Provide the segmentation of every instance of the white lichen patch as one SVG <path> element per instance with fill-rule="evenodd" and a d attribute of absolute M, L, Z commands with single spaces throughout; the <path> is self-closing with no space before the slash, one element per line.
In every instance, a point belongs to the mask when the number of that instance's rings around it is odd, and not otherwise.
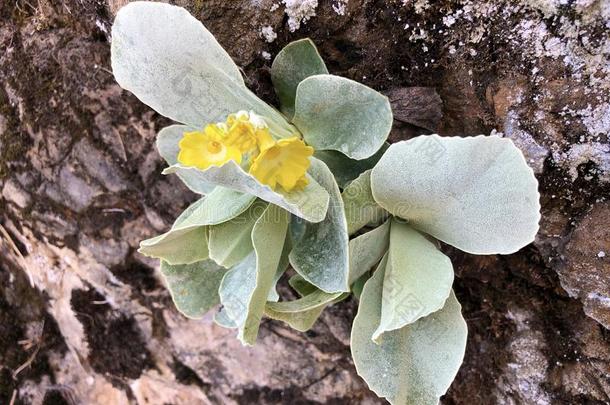
<path fill-rule="evenodd" d="M 577 113 L 581 118 L 582 122 L 585 126 L 591 135 L 610 134 L 610 103 L 603 103 L 594 108 L 589 107 L 579 111 Z"/>
<path fill-rule="evenodd" d="M 289 30 L 293 32 L 300 28 L 301 24 L 306 22 L 312 17 L 316 15 L 316 9 L 318 5 L 318 0 L 282 0 L 285 6 L 285 12 L 288 17 L 288 22 Z"/>
<path fill-rule="evenodd" d="M 543 172 L 544 162 L 549 154 L 549 150 L 537 142 L 531 134 L 519 128 L 519 116 L 514 112 L 509 110 L 504 127 L 504 135 L 512 140 L 515 144 L 523 153 L 528 163 L 535 173 L 539 174 Z"/>
<path fill-rule="evenodd" d="M 336 0 L 332 5 L 333 10 L 339 15 L 343 16 L 344 15 L 345 15 L 348 2 L 348 0 Z"/>
<path fill-rule="evenodd" d="M 494 40 L 499 35 L 521 53 L 523 65 L 533 65 L 530 71 L 537 71 L 545 58 L 551 58 L 562 64 L 572 72 L 572 77 L 600 89 L 610 90 L 610 35 L 603 35 L 603 30 L 610 30 L 610 0 L 578 0 L 574 1 L 562 0 L 491 0 L 487 1 L 462 0 L 455 2 L 449 9 L 443 9 L 442 24 L 433 23 L 422 26 L 418 24 L 405 24 L 405 29 L 411 31 L 411 41 L 420 40 L 424 53 L 443 37 L 450 39 L 443 46 L 454 46 L 460 54 L 457 44 L 479 44 L 488 39 Z M 437 6 L 435 2 L 427 0 L 403 0 L 401 4 L 417 15 L 424 15 Z M 505 25 L 507 32 L 501 32 Z"/>
<path fill-rule="evenodd" d="M 583 144 L 576 144 L 570 147 L 568 151 L 564 153 L 560 152 L 554 152 L 553 155 L 555 162 L 567 170 L 571 177 L 572 181 L 576 180 L 579 174 L 578 167 L 589 162 L 595 163 L 596 167 L 596 173 L 600 181 L 605 182 L 610 182 L 610 145 L 597 142 L 591 142 Z"/>
<path fill-rule="evenodd" d="M 277 35 L 274 30 L 273 27 L 267 25 L 261 28 L 261 35 L 265 40 L 266 42 L 271 43 L 277 38 Z"/>

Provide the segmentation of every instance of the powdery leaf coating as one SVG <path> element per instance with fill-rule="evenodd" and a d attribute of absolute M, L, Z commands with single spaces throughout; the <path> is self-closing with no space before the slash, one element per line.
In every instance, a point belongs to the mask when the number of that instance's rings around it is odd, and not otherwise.
<path fill-rule="evenodd" d="M 390 241 L 390 222 L 389 220 L 380 226 L 349 241 L 350 264 L 349 277 L 349 284 L 351 285 L 380 261 L 388 250 Z"/>
<path fill-rule="evenodd" d="M 200 170 L 193 167 L 188 167 L 177 164 L 166 168 L 162 173 L 178 173 L 191 176 L 204 182 L 217 184 L 235 190 L 253 195 L 287 210 L 297 216 L 311 222 L 320 222 L 325 218 L 329 202 L 329 193 L 308 175 L 309 183 L 303 190 L 288 193 L 279 188 L 275 191 L 268 186 L 262 184 L 233 161 L 229 161 L 222 166 L 213 166 L 205 170 Z"/>
<path fill-rule="evenodd" d="M 238 327 L 234 320 L 231 319 L 227 312 L 226 308 L 222 307 L 214 314 L 214 322 L 220 326 L 229 329 L 237 329 Z"/>
<path fill-rule="evenodd" d="M 331 150 L 316 150 L 313 156 L 325 162 L 334 175 L 338 185 L 343 189 L 353 180 L 357 178 L 363 172 L 374 167 L 389 146 L 389 143 L 384 143 L 380 149 L 373 155 L 367 159 L 359 160 L 351 159 L 340 152 Z"/>
<path fill-rule="evenodd" d="M 254 201 L 256 197 L 221 187 L 216 187 L 211 193 L 192 204 L 178 217 L 170 230 L 161 235 L 141 242 L 139 252 L 147 256 L 162 259 L 171 264 L 188 264 L 208 258 L 208 231 L 207 226 L 221 223 L 236 217 L 246 210 Z"/>
<path fill-rule="evenodd" d="M 349 291 L 347 280 L 349 268 L 347 226 L 341 194 L 332 174 L 324 163 L 312 157 L 312 163 L 309 171 L 311 175 L 330 195 L 330 202 L 325 219 L 317 223 L 306 223 L 294 217 L 291 224 L 291 234 L 293 249 L 289 256 L 291 264 L 297 273 L 320 289 L 328 293 L 343 292 Z"/>
<path fill-rule="evenodd" d="M 461 314 L 461 307 L 453 293 L 448 298 L 443 309 L 398 330 L 385 333 L 378 345 L 370 339 L 381 316 L 382 294 L 385 263 L 385 257 L 378 269 L 367 282 L 362 293 L 357 315 L 354 320 L 351 337 L 351 352 L 358 373 L 378 396 L 386 398 L 390 403 L 398 405 L 411 404 L 438 404 L 439 398 L 446 392 L 457 373 L 464 358 L 467 334 L 467 326 Z"/>
<path fill-rule="evenodd" d="M 186 265 L 171 265 L 161 260 L 160 270 L 164 278 L 177 309 L 186 316 L 190 318 L 200 318 L 212 308 L 220 302 L 218 291 L 219 285 L 227 270 L 210 260 L 205 260 Z"/>
<path fill-rule="evenodd" d="M 352 235 L 366 225 L 374 223 L 379 223 L 388 216 L 388 212 L 381 207 L 375 200 L 372 195 L 370 182 L 371 170 L 367 170 L 349 184 L 344 190 L 342 194 L 342 198 L 344 203 L 346 219 L 348 224 L 348 234 Z"/>
<path fill-rule="evenodd" d="M 289 278 L 288 282 L 291 287 L 302 297 L 310 294 L 318 290 L 314 285 L 305 280 L 302 276 L 298 274 L 294 274 L 293 276 Z"/>
<path fill-rule="evenodd" d="M 354 159 L 365 159 L 375 154 L 382 146 L 388 137 L 393 121 L 391 108 L 388 98 L 364 85 L 348 79 L 332 75 L 314 75 L 304 80 L 298 85 L 293 122 L 303 134 L 305 141 L 316 149 L 327 150 L 336 150 Z"/>
<path fill-rule="evenodd" d="M 283 275 L 289 267 L 289 254 L 292 249 L 290 238 L 287 236 L 285 240 L 283 249 L 277 271 L 274 277 L 273 282 L 273 286 L 270 291 L 267 300 L 274 302 L 278 302 L 280 297 L 277 291 L 277 284 Z"/>
<path fill-rule="evenodd" d="M 111 48 L 113 73 L 120 86 L 132 92 L 143 102 L 161 114 L 172 119 L 198 128 L 210 122 L 224 121 L 227 115 L 242 110 L 252 110 L 266 118 L 273 134 L 279 137 L 289 137 L 293 130 L 280 113 L 262 101 L 246 88 L 238 68 L 209 31 L 183 8 L 156 2 L 131 2 L 119 10 L 112 28 L 112 41 Z"/>
<path fill-rule="evenodd" d="M 243 344 L 252 346 L 255 342 L 267 299 L 274 285 L 274 278 L 282 262 L 281 257 L 288 227 L 289 215 L 286 211 L 275 205 L 269 204 L 266 210 L 257 221 L 252 231 L 252 242 L 255 250 L 242 262 L 227 272 L 222 281 L 219 291 L 222 304 L 226 308 L 228 317 L 238 325 L 238 337 Z"/>
<path fill-rule="evenodd" d="M 382 307 L 381 318 L 378 326 L 373 335 L 373 340 L 378 341 L 384 332 L 399 329 L 441 309 L 450 294 L 454 276 L 453 269 L 450 259 L 438 250 L 435 245 L 424 236 L 405 224 L 393 219 L 391 223 L 390 234 L 390 245 L 383 284 Z"/>
<path fill-rule="evenodd" d="M 232 267 L 240 262 L 252 251 L 253 247 L 251 237 L 252 230 L 256 222 L 263 213 L 267 206 L 266 202 L 259 200 L 254 203 L 245 211 L 241 214 L 233 219 L 217 225 L 209 226 L 209 238 L 208 242 L 209 256 L 212 259 L 218 264 L 226 268 Z"/>
<path fill-rule="evenodd" d="M 178 163 L 177 158 L 180 150 L 179 145 L 179 141 L 182 139 L 184 132 L 197 130 L 189 126 L 179 125 L 171 125 L 161 130 L 157 135 L 156 144 L 159 153 L 169 166 L 173 165 Z M 214 185 L 203 181 L 195 176 L 193 176 L 189 173 L 179 173 L 178 176 L 189 189 L 196 193 L 205 195 L 210 193 L 214 189 Z"/>
<path fill-rule="evenodd" d="M 298 331 L 304 332 L 310 329 L 323 311 L 328 305 L 341 299 L 348 294 L 342 293 L 334 293 L 330 294 L 316 289 L 316 291 L 310 293 L 297 300 L 281 302 L 267 302 L 265 309 L 265 315 L 272 319 L 283 321 Z"/>
<path fill-rule="evenodd" d="M 173 229 L 166 233 L 153 238 L 141 241 L 138 252 L 146 256 L 163 260 L 172 265 L 187 264 L 194 263 L 209 258 L 208 243 L 208 231 L 206 226 L 200 227 L 192 227 Z"/>
<path fill-rule="evenodd" d="M 272 63 L 271 72 L 271 78 L 277 95 L 279 99 L 282 112 L 291 119 L 294 114 L 294 109 L 297 87 L 301 81 L 310 76 L 318 74 L 329 74 L 325 64 L 313 42 L 307 38 L 296 41 L 290 43 L 279 52 Z"/>
<path fill-rule="evenodd" d="M 466 252 L 476 254 L 511 254 L 533 241 L 538 229 L 540 214 L 538 183 L 519 149 L 508 139 L 493 136 L 461 137 L 422 136 L 391 145 L 372 172 L 371 183 L 373 196 L 378 203 L 392 214 L 408 220 L 412 226 Z"/>

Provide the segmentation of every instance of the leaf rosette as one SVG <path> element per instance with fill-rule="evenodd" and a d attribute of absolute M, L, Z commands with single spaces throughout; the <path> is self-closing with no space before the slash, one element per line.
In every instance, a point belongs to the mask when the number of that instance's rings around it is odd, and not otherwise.
<path fill-rule="evenodd" d="M 183 212 L 166 233 L 141 242 L 140 253 L 161 260 L 160 268 L 178 310 L 188 317 L 199 318 L 221 304 L 213 319 L 221 326 L 234 329 L 243 344 L 254 345 L 263 316 L 280 321 L 302 332 L 312 328 L 324 309 L 349 297 L 351 292 L 361 302 L 353 325 L 351 348 L 356 369 L 374 392 L 396 404 L 437 403 L 454 379 L 464 356 L 467 330 L 453 287 L 454 273 L 450 259 L 441 251 L 441 241 L 471 254 L 511 254 L 531 242 L 537 233 L 540 207 L 536 179 L 519 150 L 510 141 L 497 136 L 455 137 L 425 135 L 390 145 L 386 143 L 393 121 L 389 98 L 362 84 L 330 73 L 311 39 L 293 41 L 278 53 L 271 66 L 271 78 L 280 103 L 279 110 L 259 99 L 245 84 L 238 67 L 203 24 L 180 7 L 154 2 L 131 2 L 118 12 L 112 31 L 112 69 L 118 83 L 156 111 L 178 123 L 160 130 L 156 146 L 168 166 L 163 173 L 177 175 L 189 189 L 202 196 Z M 277 293 L 276 283 L 287 276 L 297 299 L 284 301 Z"/>

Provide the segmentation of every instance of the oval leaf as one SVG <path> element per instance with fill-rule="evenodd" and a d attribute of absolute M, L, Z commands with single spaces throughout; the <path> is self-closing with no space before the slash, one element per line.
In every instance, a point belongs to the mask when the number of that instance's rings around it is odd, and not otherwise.
<path fill-rule="evenodd" d="M 372 195 L 370 182 L 371 170 L 367 170 L 349 184 L 343 191 L 342 196 L 345 208 L 345 213 L 348 226 L 348 234 L 352 235 L 366 225 L 379 223 L 388 217 L 388 212 L 380 206 L 375 200 Z"/>
<path fill-rule="evenodd" d="M 170 231 L 158 236 L 141 242 L 139 252 L 147 256 L 162 259 L 171 264 L 187 264 L 208 258 L 208 233 L 207 226 L 221 223 L 229 220 L 241 214 L 257 199 L 253 196 L 221 187 L 216 187 L 213 192 L 192 204 L 178 217 Z"/>
<path fill-rule="evenodd" d="M 294 123 L 303 134 L 305 141 L 316 149 L 329 150 L 337 150 L 354 159 L 365 159 L 375 154 L 387 139 L 393 122 L 391 108 L 387 97 L 364 85 L 342 77 L 330 75 L 315 75 L 304 80 L 298 85 L 295 108 Z"/>
<path fill-rule="evenodd" d="M 233 161 L 229 161 L 222 166 L 213 166 L 203 171 L 193 167 L 188 167 L 177 164 L 165 169 L 163 173 L 179 173 L 190 176 L 194 176 L 202 181 L 217 184 L 235 190 L 250 194 L 283 208 L 297 216 L 311 222 L 320 222 L 325 218 L 329 200 L 328 192 L 309 176 L 309 183 L 304 190 L 287 193 L 280 189 L 274 191 L 268 186 L 262 184 Z"/>
<path fill-rule="evenodd" d="M 222 281 L 219 291 L 221 301 L 227 312 L 228 318 L 234 320 L 238 328 L 238 337 L 243 344 L 252 346 L 255 342 L 267 299 L 274 285 L 274 278 L 282 262 L 281 258 L 288 225 L 289 215 L 286 211 L 270 203 L 262 216 L 257 220 L 252 232 L 252 242 L 255 250 L 242 262 L 227 272 Z"/>
<path fill-rule="evenodd" d="M 352 356 L 358 373 L 378 396 L 386 398 L 390 403 L 398 405 L 411 404 L 437 404 L 441 396 L 445 394 L 458 371 L 464 357 L 467 333 L 467 326 L 461 314 L 461 308 L 452 292 L 443 309 L 398 330 L 385 333 L 380 344 L 375 343 L 370 339 L 381 316 L 382 296 L 384 269 L 382 265 L 365 285 L 361 298 L 359 308 L 352 327 L 351 344 Z"/>
<path fill-rule="evenodd" d="M 156 144 L 159 153 L 169 166 L 177 164 L 177 157 L 179 153 L 179 143 L 183 136 L 184 132 L 196 130 L 191 127 L 182 125 L 171 125 L 161 130 L 157 135 Z M 205 195 L 210 193 L 214 189 L 215 185 L 203 181 L 190 173 L 177 173 L 178 176 L 189 189 L 196 193 Z"/>
<path fill-rule="evenodd" d="M 160 270 L 165 280 L 173 300 L 178 310 L 186 316 L 190 318 L 200 318 L 213 307 L 220 302 L 218 291 L 221 281 L 227 271 L 210 260 L 206 260 L 186 265 L 171 265 L 161 260 Z"/>
<path fill-rule="evenodd" d="M 414 227 L 466 252 L 476 254 L 510 254 L 533 241 L 538 229 L 540 214 L 538 183 L 521 152 L 509 139 L 492 136 L 483 136 L 464 138 L 433 135 L 420 137 L 391 145 L 372 172 L 371 181 L 373 197 L 380 205 L 394 215 L 408 220 Z"/>
<path fill-rule="evenodd" d="M 277 136 L 283 137 L 290 136 L 293 130 L 280 113 L 259 99 L 246 88 L 238 68 L 214 37 L 201 23 L 182 8 L 158 2 L 132 2 L 119 10 L 113 25 L 111 50 L 113 74 L 121 87 L 132 92 L 143 102 L 161 114 L 172 119 L 198 128 L 210 122 L 224 121 L 227 115 L 242 110 L 252 110 L 266 118 L 272 132 Z"/>
<path fill-rule="evenodd" d="M 289 256 L 290 262 L 295 270 L 308 281 L 327 293 L 342 292 L 350 291 L 347 281 L 349 268 L 347 226 L 341 194 L 332 174 L 324 163 L 312 157 L 312 163 L 310 169 L 311 176 L 328 192 L 331 200 L 324 220 L 317 223 L 307 223 L 294 217 L 291 224 L 291 234 L 293 249 Z"/>
<path fill-rule="evenodd" d="M 290 43 L 279 52 L 272 63 L 271 72 L 271 79 L 279 99 L 282 112 L 290 118 L 294 115 L 294 109 L 296 93 L 298 84 L 307 77 L 318 74 L 329 74 L 325 64 L 314 44 L 309 38 L 296 41 Z"/>
<path fill-rule="evenodd" d="M 451 291 L 454 276 L 453 269 L 450 259 L 438 250 L 435 245 L 422 235 L 405 224 L 393 219 L 391 223 L 389 252 L 383 284 L 382 306 L 381 319 L 379 325 L 373 335 L 373 339 L 377 341 L 384 332 L 398 329 L 442 308 Z"/>
<path fill-rule="evenodd" d="M 388 250 L 390 238 L 390 221 L 388 220 L 382 225 L 372 230 L 349 241 L 350 266 L 349 275 L 349 284 L 351 285 L 380 261 Z"/>
<path fill-rule="evenodd" d="M 260 200 L 252 204 L 248 209 L 238 216 L 228 221 L 209 227 L 209 239 L 208 243 L 209 257 L 214 260 L 217 264 L 227 268 L 233 267 L 240 262 L 251 252 L 253 248 L 251 236 L 252 230 L 256 222 L 263 213 L 268 204 Z"/>

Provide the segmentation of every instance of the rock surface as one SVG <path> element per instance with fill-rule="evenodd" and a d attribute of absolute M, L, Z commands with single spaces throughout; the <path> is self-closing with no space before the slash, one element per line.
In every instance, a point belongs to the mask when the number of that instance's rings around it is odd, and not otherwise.
<path fill-rule="evenodd" d="M 163 164 L 153 145 L 156 131 L 169 123 L 115 84 L 109 64 L 109 32 L 114 14 L 128 0 L 19 0 L 0 3 L 0 242 L 0 403 L 184 404 L 381 403 L 356 374 L 349 353 L 349 331 L 357 303 L 349 300 L 329 308 L 312 331 L 302 335 L 275 321 L 264 321 L 257 347 L 243 349 L 229 331 L 216 327 L 209 318 L 195 322 L 177 314 L 152 262 L 136 253 L 138 242 L 167 229 L 174 219 L 195 197 L 174 177 L 160 175 Z M 390 139 L 394 141 L 435 130 L 444 135 L 475 135 L 496 130 L 515 140 L 537 172 L 542 195 L 543 217 L 536 243 L 511 256 L 474 257 L 447 248 L 456 269 L 455 288 L 470 330 L 465 362 L 443 402 L 449 404 L 494 403 L 505 404 L 610 403 L 610 146 L 610 61 L 610 3 L 606 0 L 573 1 L 449 0 L 179 1 L 205 23 L 244 71 L 248 85 L 264 99 L 275 103 L 269 76 L 270 59 L 289 41 L 308 36 L 318 44 L 331 72 L 355 79 L 390 95 L 398 119 Z"/>

